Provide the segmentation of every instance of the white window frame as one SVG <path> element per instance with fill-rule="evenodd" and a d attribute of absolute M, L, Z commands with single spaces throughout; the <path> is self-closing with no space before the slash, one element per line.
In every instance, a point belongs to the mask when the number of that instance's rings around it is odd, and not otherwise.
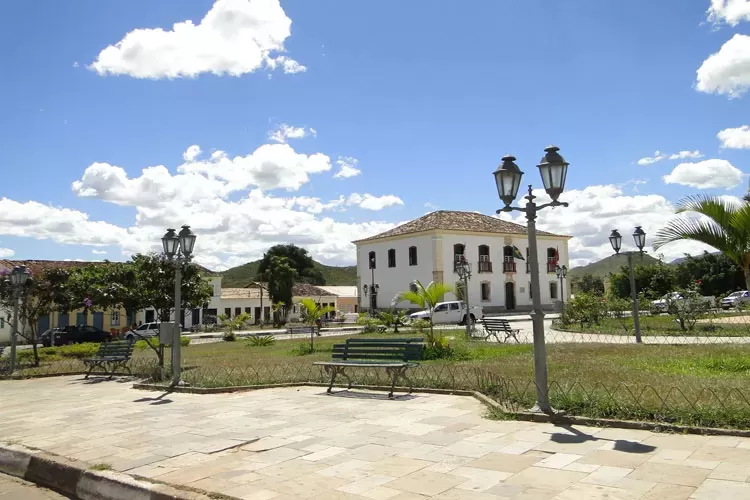
<path fill-rule="evenodd" d="M 120 311 L 118 310 L 112 310 L 111 313 L 110 322 L 110 326 L 120 326 Z"/>

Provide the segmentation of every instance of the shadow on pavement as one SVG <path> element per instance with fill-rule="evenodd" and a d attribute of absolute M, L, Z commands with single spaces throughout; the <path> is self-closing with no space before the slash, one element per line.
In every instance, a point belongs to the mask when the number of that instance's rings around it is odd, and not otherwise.
<path fill-rule="evenodd" d="M 173 400 L 164 398 L 169 394 L 169 392 L 166 392 L 155 398 L 146 397 L 137 399 L 133 401 L 137 403 L 146 402 L 150 402 L 150 405 L 161 405 L 168 404 L 173 402 Z"/>
<path fill-rule="evenodd" d="M 330 393 L 324 392 L 318 394 L 320 395 L 334 397 L 358 399 L 381 400 L 387 401 L 392 400 L 400 401 L 416 399 L 418 396 L 411 394 L 395 394 L 393 398 L 389 398 L 387 393 L 380 394 L 370 393 L 353 392 L 350 390 L 346 389 Z"/>
<path fill-rule="evenodd" d="M 617 451 L 629 453 L 649 453 L 654 451 L 656 447 L 632 441 L 624 440 L 615 440 L 600 438 L 585 433 L 568 425 L 557 425 L 560 427 L 573 434 L 551 433 L 551 441 L 563 444 L 578 444 L 590 441 L 607 441 L 615 443 L 613 449 Z"/>

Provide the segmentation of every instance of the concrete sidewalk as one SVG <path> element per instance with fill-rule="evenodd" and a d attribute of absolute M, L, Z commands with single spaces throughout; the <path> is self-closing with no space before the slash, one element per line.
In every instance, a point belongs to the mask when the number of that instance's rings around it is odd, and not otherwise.
<path fill-rule="evenodd" d="M 322 387 L 283 388 L 214 395 L 162 394 L 132 390 L 126 381 L 84 381 L 78 376 L 1 382 L 0 418 L 4 422 L 2 438 L 94 464 L 107 464 L 115 470 L 246 499 L 468 499 L 627 499 L 660 500 L 750 498 L 750 438 L 656 434 L 644 431 L 578 427 L 572 428 L 526 422 L 485 420 L 485 408 L 471 397 L 420 394 L 388 400 L 383 393 L 349 392 L 327 395 Z"/>
<path fill-rule="evenodd" d="M 0 500 L 64 500 L 70 498 L 52 491 L 42 488 L 23 480 L 0 473 Z"/>

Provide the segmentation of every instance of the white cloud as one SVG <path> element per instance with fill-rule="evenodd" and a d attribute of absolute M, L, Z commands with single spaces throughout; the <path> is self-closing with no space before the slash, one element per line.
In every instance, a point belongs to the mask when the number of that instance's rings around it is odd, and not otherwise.
<path fill-rule="evenodd" d="M 356 205 L 363 209 L 376 211 L 384 209 L 384 208 L 396 205 L 404 205 L 403 201 L 398 197 L 393 195 L 374 196 L 369 194 L 363 194 L 353 193 L 348 197 L 347 204 L 352 205 Z"/>
<path fill-rule="evenodd" d="M 750 21 L 750 0 L 711 0 L 711 4 L 707 12 L 709 21 L 713 23 L 717 23 L 724 22 L 731 26 L 735 26 L 742 21 Z"/>
<path fill-rule="evenodd" d="M 15 253 L 12 249 L 0 247 L 0 259 L 6 259 L 14 256 L 16 254 Z"/>
<path fill-rule="evenodd" d="M 653 164 L 663 160 L 667 157 L 659 151 L 656 151 L 653 156 L 649 157 L 645 157 L 638 160 L 637 163 L 638 165 L 645 166 Z"/>
<path fill-rule="evenodd" d="M 721 159 L 710 159 L 694 163 L 683 163 L 676 166 L 671 173 L 663 177 L 665 184 L 677 184 L 684 185 L 701 189 L 714 189 L 723 188 L 730 189 L 739 185 L 742 181 L 743 175 L 741 171 L 732 165 L 729 161 Z"/>
<path fill-rule="evenodd" d="M 127 33 L 122 40 L 103 49 L 89 68 L 101 75 L 110 74 L 152 79 L 195 77 L 203 73 L 236 76 L 251 73 L 264 67 L 271 69 L 279 67 L 286 73 L 295 73 L 305 71 L 305 67 L 283 54 L 285 41 L 291 34 L 291 21 L 282 8 L 278 0 L 217 0 L 200 22 L 195 25 L 192 20 L 175 23 L 171 30 L 159 28 L 139 28 Z"/>
<path fill-rule="evenodd" d="M 361 174 L 361 170 L 357 168 L 358 163 L 358 159 L 351 157 L 342 157 L 340 156 L 336 162 L 340 168 L 338 172 L 332 177 L 337 178 L 350 178 Z"/>
<path fill-rule="evenodd" d="M 750 126 L 745 125 L 735 128 L 729 128 L 722 130 L 717 134 L 717 138 L 721 141 L 721 148 L 740 149 L 750 149 Z"/>
<path fill-rule="evenodd" d="M 697 71 L 697 82 L 696 89 L 701 92 L 723 94 L 731 98 L 738 97 L 745 93 L 750 86 L 750 36 L 737 34 L 725 43 L 718 51 L 707 58 Z"/>
<path fill-rule="evenodd" d="M 183 154 L 183 159 L 188 162 L 190 162 L 194 160 L 200 155 L 201 151 L 200 147 L 197 145 L 190 145 L 187 149 Z"/>
<path fill-rule="evenodd" d="M 609 256 L 613 253 L 608 237 L 612 229 L 619 229 L 624 238 L 623 245 L 625 250 L 634 249 L 633 241 L 630 235 L 636 225 L 641 225 L 647 233 L 647 250 L 655 257 L 663 253 L 667 262 L 679 257 L 685 253 L 698 254 L 709 247 L 701 244 L 687 241 L 675 243 L 661 249 L 656 254 L 650 246 L 651 239 L 674 215 L 674 206 L 661 195 L 654 194 L 626 196 L 621 187 L 610 185 L 594 185 L 578 190 L 567 190 L 561 197 L 561 201 L 570 201 L 570 207 L 540 210 L 537 224 L 539 229 L 555 233 L 573 236 L 569 243 L 569 251 L 572 266 L 580 266 Z M 525 216 L 502 213 L 501 218 L 526 225 Z M 550 199 L 543 190 L 534 190 L 534 195 L 539 197 L 537 203 L 548 203 Z"/>
<path fill-rule="evenodd" d="M 107 253 L 108 252 L 104 250 L 92 249 L 92 253 L 95 255 L 106 255 Z"/>
<path fill-rule="evenodd" d="M 677 153 L 672 154 L 669 158 L 670 160 L 683 159 L 695 159 L 700 158 L 704 156 L 699 150 L 694 150 L 692 151 L 688 150 L 684 150 Z"/>
<path fill-rule="evenodd" d="M 300 139 L 305 137 L 308 135 L 316 136 L 317 132 L 313 128 L 307 129 L 303 127 L 295 127 L 285 124 L 281 124 L 278 129 L 268 132 L 268 138 L 279 143 L 286 143 L 288 139 Z"/>

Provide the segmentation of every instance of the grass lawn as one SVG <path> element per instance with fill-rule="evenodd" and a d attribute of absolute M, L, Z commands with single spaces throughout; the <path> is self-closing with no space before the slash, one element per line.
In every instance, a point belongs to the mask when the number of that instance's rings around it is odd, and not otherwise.
<path fill-rule="evenodd" d="M 718 344 L 710 345 L 633 345 L 561 343 L 547 345 L 551 401 L 554 406 L 573 414 L 597 417 L 651 420 L 709 426 L 750 428 L 750 346 Z M 249 340 L 191 345 L 183 349 L 183 379 L 193 386 L 206 387 L 240 386 L 288 382 L 326 382 L 327 378 L 322 368 L 313 365 L 313 361 L 330 360 L 333 343 L 342 343 L 346 337 L 315 337 L 315 353 L 302 355 L 300 345 L 309 345 L 309 338 L 279 341 L 269 346 L 253 346 Z M 443 333 L 457 339 L 457 359 L 425 361 L 408 372 L 416 387 L 479 390 L 516 410 L 531 407 L 534 397 L 532 345 L 460 341 L 463 329 Z M 31 369 L 26 373 L 80 371 L 82 364 L 78 359 L 47 360 L 42 367 Z M 388 385 L 384 370 L 363 369 L 349 370 L 356 384 Z M 155 356 L 151 350 L 136 350 L 132 364 L 136 372 L 141 367 L 153 369 Z M 382 335 L 386 337 L 418 336 L 410 333 Z"/>
<path fill-rule="evenodd" d="M 646 315 L 640 316 L 641 331 L 643 336 L 702 336 L 711 337 L 724 336 L 729 337 L 750 336 L 750 316 L 720 313 L 718 314 L 710 314 L 696 322 L 692 330 L 683 331 L 673 317 L 668 315 Z M 579 323 L 572 323 L 568 325 L 562 325 L 557 322 L 553 323 L 553 328 L 557 330 L 579 333 L 587 333 L 613 335 L 632 335 L 634 330 L 632 317 L 625 317 L 620 319 L 604 318 L 597 324 L 586 325 L 582 328 Z"/>

